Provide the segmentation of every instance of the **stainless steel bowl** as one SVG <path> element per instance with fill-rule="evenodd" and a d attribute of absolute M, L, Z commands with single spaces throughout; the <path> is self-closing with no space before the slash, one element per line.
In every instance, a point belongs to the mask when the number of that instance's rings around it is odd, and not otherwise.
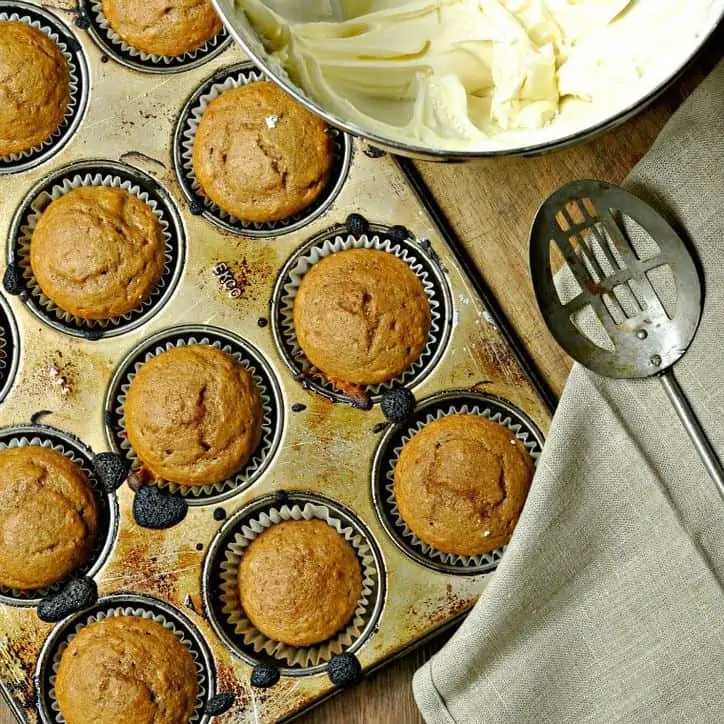
<path fill-rule="evenodd" d="M 682 75 L 717 29 L 724 18 L 724 3 L 719 0 L 709 0 L 708 8 L 710 18 L 692 42 L 692 47 L 682 62 L 655 86 L 643 89 L 640 97 L 626 107 L 594 123 L 582 126 L 579 130 L 548 142 L 482 151 L 456 150 L 436 150 L 376 134 L 358 126 L 328 111 L 308 96 L 284 74 L 279 73 L 271 62 L 258 35 L 240 10 L 236 9 L 234 0 L 212 0 L 230 33 L 254 62 L 274 81 L 300 103 L 332 125 L 356 136 L 364 138 L 374 145 L 391 153 L 421 160 L 445 162 L 459 162 L 499 156 L 513 156 L 532 157 L 585 142 L 627 121 L 642 111 Z M 694 0 L 691 4 L 704 8 L 708 0 Z"/>

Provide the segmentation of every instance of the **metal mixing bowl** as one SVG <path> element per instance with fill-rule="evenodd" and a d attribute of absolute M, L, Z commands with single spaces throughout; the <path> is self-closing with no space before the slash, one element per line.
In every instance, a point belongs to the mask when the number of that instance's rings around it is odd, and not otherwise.
<path fill-rule="evenodd" d="M 274 81 L 300 103 L 332 125 L 356 136 L 364 138 L 377 147 L 392 153 L 422 160 L 452 162 L 499 156 L 535 156 L 581 143 L 621 124 L 638 114 L 680 77 L 694 58 L 715 32 L 724 18 L 724 0 L 694 0 L 690 3 L 708 14 L 699 33 L 691 41 L 691 46 L 682 62 L 675 67 L 656 85 L 642 90 L 640 97 L 626 107 L 593 123 L 582 126 L 579 130 L 543 143 L 481 151 L 432 149 L 392 138 L 380 136 L 345 120 L 328 111 L 308 96 L 271 62 L 258 35 L 241 11 L 235 9 L 234 0 L 212 0 L 230 33 L 254 62 Z"/>

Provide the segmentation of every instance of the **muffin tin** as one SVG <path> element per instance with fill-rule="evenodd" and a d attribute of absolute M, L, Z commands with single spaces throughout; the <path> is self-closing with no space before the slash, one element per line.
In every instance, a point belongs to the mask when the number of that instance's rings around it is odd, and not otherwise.
<path fill-rule="evenodd" d="M 15 15 L 56 31 L 76 56 L 81 84 L 73 124 L 41 153 L 14 166 L 0 159 L 0 232 L 7 243 L 0 311 L 0 446 L 38 439 L 82 458 L 92 478 L 94 454 L 112 450 L 135 463 L 123 434 L 122 399 L 139 362 L 169 346 L 203 341 L 229 351 L 252 371 L 263 390 L 265 419 L 263 442 L 248 466 L 229 482 L 185 496 L 190 508 L 183 522 L 167 530 L 146 530 L 133 521 L 134 492 L 128 484 L 108 494 L 102 546 L 90 569 L 101 596 L 98 603 L 53 625 L 41 622 L 31 600 L 0 591 L 0 683 L 18 717 L 27 722 L 56 722 L 52 693 L 53 659 L 78 625 L 96 616 L 126 610 L 161 618 L 187 638 L 197 658 L 206 699 L 219 692 L 235 695 L 231 708 L 215 720 L 237 724 L 288 720 L 337 691 L 326 672 L 328 657 L 341 650 L 353 652 L 367 673 L 457 621 L 482 593 L 503 551 L 469 560 L 438 555 L 413 538 L 399 520 L 389 490 L 389 474 L 401 444 L 427 418 L 463 410 L 505 423 L 537 456 L 551 417 L 540 388 L 531 380 L 529 363 L 515 353 L 507 327 L 412 168 L 334 130 L 336 170 L 328 191 L 318 204 L 286 223 L 255 227 L 219 214 L 202 199 L 185 162 L 194 114 L 214 89 L 263 78 L 226 39 L 195 57 L 167 63 L 123 54 L 102 31 L 92 11 L 99 3 L 59 0 L 51 5 L 0 0 L 0 17 Z M 422 279 L 433 309 L 433 335 L 420 361 L 396 382 L 413 390 L 419 405 L 408 423 L 386 426 L 378 402 L 389 385 L 361 391 L 368 411 L 354 406 L 360 402 L 313 375 L 295 341 L 288 314 L 300 273 L 335 248 L 380 247 L 404 260 Z M 103 326 L 66 318 L 39 296 L 24 259 L 23 240 L 33 213 L 53 192 L 87 181 L 125 185 L 155 201 L 165 220 L 168 262 L 161 291 L 142 312 Z M 225 594 L 225 579 L 249 532 L 275 519 L 324 517 L 353 543 L 366 573 L 363 596 L 351 630 L 317 651 L 282 651 L 248 632 Z M 250 686 L 254 663 L 272 663 L 280 669 L 281 681 L 267 690 Z M 362 214 L 370 223 L 346 223 L 350 214 Z"/>

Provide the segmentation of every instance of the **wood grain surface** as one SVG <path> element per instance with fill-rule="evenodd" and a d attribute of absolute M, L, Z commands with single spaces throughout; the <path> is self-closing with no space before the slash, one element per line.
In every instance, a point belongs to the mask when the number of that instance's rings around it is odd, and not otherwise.
<path fill-rule="evenodd" d="M 619 184 L 647 150 L 675 109 L 722 57 L 724 46 L 724 29 L 720 29 L 705 51 L 679 82 L 637 118 L 585 145 L 533 159 L 498 159 L 463 165 L 417 164 L 420 171 L 470 253 L 532 357 L 556 394 L 560 394 L 570 369 L 570 363 L 545 329 L 536 308 L 527 269 L 527 239 L 529 226 L 540 201 L 560 185 L 577 178 L 598 178 Z M 445 642 L 441 641 L 423 647 L 376 673 L 358 687 L 342 693 L 301 718 L 302 724 L 420 724 L 422 720 L 412 698 L 411 681 L 414 671 Z M 14 720 L 0 701 L 0 724 L 14 724 Z"/>

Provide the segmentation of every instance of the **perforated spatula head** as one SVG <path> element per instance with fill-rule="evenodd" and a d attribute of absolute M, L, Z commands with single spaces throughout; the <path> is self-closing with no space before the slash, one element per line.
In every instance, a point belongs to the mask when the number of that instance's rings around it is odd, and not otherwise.
<path fill-rule="evenodd" d="M 548 328 L 559 343 L 572 358 L 599 374 L 616 378 L 642 378 L 661 373 L 684 355 L 694 336 L 701 318 L 702 288 L 696 265 L 684 242 L 665 219 L 647 204 L 623 189 L 598 181 L 585 180 L 571 183 L 551 195 L 541 206 L 531 229 L 530 258 L 531 272 L 537 301 Z"/>

